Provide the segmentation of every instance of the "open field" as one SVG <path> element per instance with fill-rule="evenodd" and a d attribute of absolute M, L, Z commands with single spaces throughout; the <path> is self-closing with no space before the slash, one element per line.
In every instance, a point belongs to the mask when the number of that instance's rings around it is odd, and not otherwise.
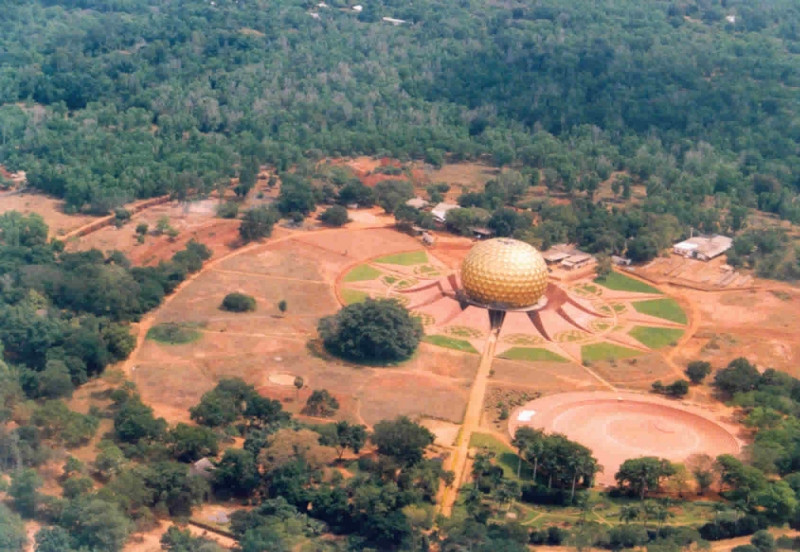
<path fill-rule="evenodd" d="M 145 400 L 170 421 L 187 420 L 189 408 L 222 377 L 238 376 L 255 385 L 262 394 L 284 401 L 288 410 L 299 411 L 294 388 L 276 383 L 275 373 L 303 376 L 307 386 L 299 395 L 302 403 L 312 390 L 326 388 L 342 403 L 338 417 L 370 424 L 402 414 L 461 422 L 469 386 L 477 365 L 476 356 L 423 344 L 418 355 L 400 366 L 381 368 L 354 366 L 315 352 L 319 346 L 309 347 L 308 343 L 316 338 L 316 325 L 320 317 L 334 313 L 340 308 L 334 289 L 337 277 L 377 255 L 412 250 L 417 243 L 410 237 L 386 229 L 357 230 L 339 229 L 282 236 L 251 248 L 245 254 L 228 257 L 202 273 L 156 313 L 155 324 L 178 322 L 197 328 L 202 338 L 190 343 L 169 345 L 150 340 L 145 341 L 135 358 L 131 375 Z M 225 294 L 236 291 L 254 296 L 260 308 L 251 313 L 227 313 L 217 309 Z M 281 317 L 276 305 L 282 299 L 288 303 L 287 313 Z"/>
<path fill-rule="evenodd" d="M 785 371 L 795 377 L 800 377 L 800 335 L 796 330 L 796 318 L 800 308 L 800 291 L 790 285 L 771 282 L 758 289 L 715 293 L 683 289 L 681 293 L 687 302 L 693 305 L 697 328 L 674 353 L 674 360 L 682 365 L 692 360 L 705 360 L 710 362 L 715 369 L 723 367 L 734 358 L 744 356 L 764 368 L 770 367 Z"/>
<path fill-rule="evenodd" d="M 58 199 L 35 193 L 19 192 L 14 191 L 0 193 L 0 214 L 12 211 L 17 211 L 25 214 L 36 213 L 43 217 L 49 228 L 50 237 L 58 237 L 100 218 L 95 216 L 66 214 L 62 211 L 64 202 Z"/>

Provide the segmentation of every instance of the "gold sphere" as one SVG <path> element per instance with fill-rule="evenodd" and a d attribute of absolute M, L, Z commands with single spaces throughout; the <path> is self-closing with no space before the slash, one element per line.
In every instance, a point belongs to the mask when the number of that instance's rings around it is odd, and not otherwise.
<path fill-rule="evenodd" d="M 509 308 L 526 308 L 534 305 L 540 300 L 546 289 L 548 280 L 546 263 L 538 250 L 525 242 L 508 238 L 496 238 L 480 242 L 473 247 L 464 260 L 461 267 L 461 281 L 463 289 L 470 300 L 486 306 L 500 309 Z"/>

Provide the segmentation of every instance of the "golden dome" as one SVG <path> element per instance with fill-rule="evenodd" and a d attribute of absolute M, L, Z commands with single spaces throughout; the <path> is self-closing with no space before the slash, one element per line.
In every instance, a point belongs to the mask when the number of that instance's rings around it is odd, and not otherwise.
<path fill-rule="evenodd" d="M 463 288 L 470 300 L 483 305 L 496 308 L 523 308 L 535 305 L 541 298 L 547 287 L 547 270 L 545 262 L 538 250 L 523 241 L 506 238 L 497 238 L 477 243 L 470 251 L 462 263 L 461 272 L 461 280 Z"/>

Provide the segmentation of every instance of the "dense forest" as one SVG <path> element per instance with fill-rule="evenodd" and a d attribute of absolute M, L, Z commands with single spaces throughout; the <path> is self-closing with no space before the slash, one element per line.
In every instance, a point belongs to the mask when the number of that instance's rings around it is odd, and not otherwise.
<path fill-rule="evenodd" d="M 800 222 L 800 167 L 798 106 L 800 9 L 794 1 L 626 0 L 563 3 L 552 0 L 490 4 L 478 1 L 368 2 L 361 13 L 336 0 L 321 8 L 311 1 L 170 2 L 110 0 L 52 1 L 7 1 L 1 14 L 0 163 L 27 170 L 31 185 L 64 198 L 71 209 L 103 213 L 132 198 L 213 188 L 251 159 L 282 169 L 326 155 L 373 154 L 425 159 L 431 163 L 488 156 L 496 164 L 538 169 L 553 190 L 590 192 L 616 170 L 647 186 L 646 212 L 676 215 L 681 224 L 706 231 L 737 229 L 744 208 L 755 208 Z M 381 20 L 385 15 L 405 21 L 397 26 Z"/>

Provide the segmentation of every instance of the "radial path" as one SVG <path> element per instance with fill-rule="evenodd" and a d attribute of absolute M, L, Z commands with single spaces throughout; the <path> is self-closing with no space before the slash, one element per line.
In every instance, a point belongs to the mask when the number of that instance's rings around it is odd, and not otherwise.
<path fill-rule="evenodd" d="M 493 330 L 488 339 L 480 361 L 479 367 L 471 390 L 462 426 L 455 449 L 449 458 L 448 469 L 455 473 L 455 479 L 453 485 L 444 489 L 441 502 L 441 510 L 444 515 L 450 517 L 459 489 L 465 481 L 468 451 L 472 433 L 479 427 L 488 380 L 497 341 L 497 330 Z"/>

